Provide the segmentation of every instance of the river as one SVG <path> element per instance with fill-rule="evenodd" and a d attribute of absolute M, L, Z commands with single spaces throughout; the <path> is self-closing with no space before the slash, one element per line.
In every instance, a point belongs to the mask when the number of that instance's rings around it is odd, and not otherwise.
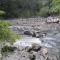
<path fill-rule="evenodd" d="M 16 45 L 22 45 L 26 46 L 27 45 L 31 46 L 31 44 L 32 42 L 37 43 L 44 47 L 47 47 L 50 55 L 53 56 L 53 55 L 59 58 L 56 59 L 59 60 L 60 60 L 59 56 L 60 58 L 60 24 L 54 23 L 49 24 L 45 23 L 45 18 L 44 21 L 39 21 L 42 19 L 37 19 L 35 22 L 35 19 L 32 19 L 32 21 L 29 19 L 30 20 L 26 19 L 28 20 L 25 19 L 23 20 L 13 20 L 9 22 L 13 22 L 13 26 L 19 26 L 24 27 L 22 28 L 21 27 L 22 31 L 20 30 L 18 31 L 19 33 L 25 30 L 26 28 L 26 30 L 31 30 L 29 31 L 34 30 L 40 30 L 38 31 L 47 33 L 47 35 L 39 38 L 35 38 L 27 35 L 22 35 L 23 38 L 18 41 L 15 43 L 13 44 Z M 35 26 L 35 29 L 34 27 L 30 29 L 30 27 L 33 27 L 31 26 Z M 23 28 L 25 28 L 24 30 Z M 37 22 L 37 20 L 38 20 L 38 21 Z M 36 27 L 37 27 L 37 28 L 36 29 Z"/>
<path fill-rule="evenodd" d="M 60 53 L 60 33 L 56 32 L 58 33 L 51 32 L 47 34 L 48 35 L 41 38 L 35 38 L 30 36 L 24 35 L 23 34 L 23 38 L 15 43 L 13 43 L 17 46 L 18 45 L 27 46 L 31 46 L 32 43 L 37 43 L 44 47 L 47 47 L 48 49 L 49 55 L 53 56 L 53 55 L 58 57 L 57 60 L 59 60 L 60 58 L 59 59 Z"/>

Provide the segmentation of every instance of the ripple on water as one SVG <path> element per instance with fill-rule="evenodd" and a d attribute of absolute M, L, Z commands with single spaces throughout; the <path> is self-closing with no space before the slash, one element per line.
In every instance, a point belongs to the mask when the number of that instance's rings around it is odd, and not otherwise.
<path fill-rule="evenodd" d="M 43 46 L 50 47 L 55 47 L 56 45 L 56 44 L 55 40 L 57 39 L 50 37 L 45 37 L 41 39 Z"/>

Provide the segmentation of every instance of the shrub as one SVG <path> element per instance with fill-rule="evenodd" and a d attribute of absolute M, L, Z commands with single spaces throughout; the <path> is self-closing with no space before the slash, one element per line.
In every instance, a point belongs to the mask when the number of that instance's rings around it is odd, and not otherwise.
<path fill-rule="evenodd" d="M 0 21 L 0 42 L 7 42 L 5 41 L 12 43 L 16 41 L 16 39 L 20 38 L 21 37 L 14 32 L 7 27 L 11 24 L 9 22 L 5 21 Z"/>

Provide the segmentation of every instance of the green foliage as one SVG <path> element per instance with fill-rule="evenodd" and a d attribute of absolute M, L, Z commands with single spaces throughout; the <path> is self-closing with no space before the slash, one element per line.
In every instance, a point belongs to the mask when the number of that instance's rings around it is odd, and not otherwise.
<path fill-rule="evenodd" d="M 0 16 L 1 16 L 5 14 L 5 12 L 0 10 Z"/>
<path fill-rule="evenodd" d="M 44 6 L 45 2 L 44 5 L 42 1 L 43 0 L 0 0 L 1 4 L 0 2 L 1 6 L 0 5 L 1 9 L 2 10 L 6 12 L 5 16 L 8 17 L 15 17 L 26 16 L 24 17 L 28 16 L 29 17 L 30 16 L 37 15 L 37 12 L 38 14 L 42 6 L 42 3 Z"/>
<path fill-rule="evenodd" d="M 0 29 L 7 28 L 9 28 L 7 27 L 11 24 L 9 22 L 5 21 L 0 21 Z"/>
<path fill-rule="evenodd" d="M 54 13 L 57 13 L 60 14 L 60 0 L 0 0 L 0 3 L 1 5 L 0 5 L 0 10 L 2 10 L 2 11 L 0 11 L 0 12 L 5 14 L 4 16 L 9 18 L 9 17 L 12 17 L 13 18 L 13 17 L 20 17 L 20 16 L 23 16 L 23 17 L 30 17 L 30 16 L 33 16 L 33 15 L 36 16 L 37 15 L 38 16 L 38 15 L 45 16 L 45 13 L 48 16 L 48 14 L 51 14 L 51 13 L 54 14 Z M 4 11 L 4 12 L 1 12 Z M 45 12 L 44 11 L 45 11 Z M 5 13 L 4 12 L 5 12 Z"/>
<path fill-rule="evenodd" d="M 9 27 L 10 23 L 6 21 L 0 21 L 0 42 L 6 42 L 6 41 L 11 43 L 15 42 L 15 40 L 19 38 L 19 36 L 15 34 L 12 30 L 8 29 L 8 25 Z"/>
<path fill-rule="evenodd" d="M 59 15 L 60 11 L 60 5 L 58 6 L 52 7 L 51 9 L 53 13 L 58 13 Z"/>
<path fill-rule="evenodd" d="M 60 14 L 60 0 L 52 0 L 51 5 L 52 5 L 51 10 L 53 13 L 57 13 Z"/>
<path fill-rule="evenodd" d="M 40 11 L 39 15 L 42 16 L 46 17 L 49 13 L 49 7 L 44 7 L 40 9 Z"/>

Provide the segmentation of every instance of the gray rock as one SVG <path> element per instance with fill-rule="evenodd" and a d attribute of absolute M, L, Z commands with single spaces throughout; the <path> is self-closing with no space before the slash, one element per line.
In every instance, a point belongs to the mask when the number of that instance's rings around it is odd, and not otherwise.
<path fill-rule="evenodd" d="M 36 33 L 34 32 L 33 31 L 32 37 L 36 37 Z"/>
<path fill-rule="evenodd" d="M 36 58 L 36 56 L 32 54 L 30 54 L 29 57 L 30 60 L 35 60 Z"/>
<path fill-rule="evenodd" d="M 46 22 L 49 23 L 59 23 L 59 18 L 55 17 L 50 17 L 52 16 L 48 17 Z"/>
<path fill-rule="evenodd" d="M 33 45 L 32 43 L 32 50 L 38 52 L 40 50 L 41 50 L 42 47 L 39 45 L 34 43 Z"/>
<path fill-rule="evenodd" d="M 29 31 L 24 31 L 24 34 L 27 35 L 31 35 L 33 34 Z"/>
<path fill-rule="evenodd" d="M 35 43 L 34 44 L 33 42 L 32 47 L 28 47 L 27 45 L 26 49 L 28 53 L 29 52 L 33 51 L 38 52 L 40 50 L 41 50 L 42 47 L 39 45 Z"/>

